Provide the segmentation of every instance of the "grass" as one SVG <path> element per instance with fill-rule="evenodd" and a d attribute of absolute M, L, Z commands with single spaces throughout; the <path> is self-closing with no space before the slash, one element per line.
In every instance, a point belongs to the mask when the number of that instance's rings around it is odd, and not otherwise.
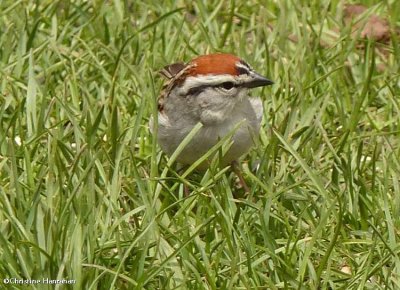
<path fill-rule="evenodd" d="M 76 284 L 30 284 L 31 289 L 398 289 L 400 285 L 400 153 L 400 124 L 399 39 L 394 35 L 386 45 L 367 40 L 357 41 L 342 21 L 343 1 L 266 1 L 207 1 L 5 1 L 0 3 L 0 70 L 1 74 L 0 125 L 0 288 L 27 289 L 26 284 L 5 284 L 4 279 L 74 279 Z M 173 165 L 161 152 L 148 128 L 149 117 L 156 112 L 156 99 L 162 83 L 155 71 L 169 63 L 216 51 L 232 52 L 242 57 L 258 71 L 276 82 L 271 88 L 254 91 L 263 96 L 265 112 L 259 143 L 243 161 L 244 175 L 252 191 L 242 198 L 234 198 L 235 177 L 229 170 L 213 166 L 205 173 L 175 171 Z M 373 12 L 387 17 L 392 27 L 399 26 L 400 7 L 393 1 L 363 1 Z M 190 189 L 191 194 L 185 197 L 184 184 Z"/>

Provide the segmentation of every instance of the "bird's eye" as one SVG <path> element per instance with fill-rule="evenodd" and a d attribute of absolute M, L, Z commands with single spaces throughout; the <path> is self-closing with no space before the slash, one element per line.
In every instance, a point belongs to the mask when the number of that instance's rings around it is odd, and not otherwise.
<path fill-rule="evenodd" d="M 221 87 L 226 90 L 229 90 L 233 88 L 234 87 L 234 83 L 230 82 L 225 82 L 221 84 Z"/>

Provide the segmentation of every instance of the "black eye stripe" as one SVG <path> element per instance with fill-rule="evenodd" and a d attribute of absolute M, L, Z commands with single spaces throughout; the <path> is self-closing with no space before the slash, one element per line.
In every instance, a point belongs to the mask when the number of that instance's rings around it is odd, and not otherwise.
<path fill-rule="evenodd" d="M 229 90 L 237 86 L 235 83 L 228 81 L 220 84 L 212 85 L 203 85 L 191 88 L 188 92 L 188 95 L 197 95 L 203 91 L 204 89 L 212 87 L 216 88 L 220 88 L 225 90 Z"/>
<path fill-rule="evenodd" d="M 188 91 L 188 95 L 196 95 L 200 93 L 205 87 L 206 86 L 201 86 L 192 88 Z"/>

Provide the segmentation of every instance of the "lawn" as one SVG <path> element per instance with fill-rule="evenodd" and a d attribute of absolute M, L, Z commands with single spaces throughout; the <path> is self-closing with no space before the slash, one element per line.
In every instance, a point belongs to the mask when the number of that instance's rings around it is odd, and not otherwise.
<path fill-rule="evenodd" d="M 400 40 L 400 6 L 398 1 L 362 1 L 367 11 L 353 14 L 343 1 L 234 1 L 56 1 L 2 0 L 0 8 L 0 288 L 9 289 L 400 289 Z M 189 60 L 196 56 L 215 52 L 228 52 L 238 55 L 253 66 L 256 71 L 274 81 L 275 85 L 252 91 L 263 98 L 264 116 L 258 144 L 241 161 L 243 175 L 251 191 L 244 194 L 230 168 L 219 168 L 217 159 L 205 173 L 190 169 L 178 170 L 172 159 L 162 153 L 149 129 L 149 117 L 157 112 L 157 99 L 163 81 L 156 71 L 169 63 Z M 381 37 L 366 29 L 380 26 L 386 29 Z M 225 151 L 228 142 L 221 142 L 219 152 Z"/>

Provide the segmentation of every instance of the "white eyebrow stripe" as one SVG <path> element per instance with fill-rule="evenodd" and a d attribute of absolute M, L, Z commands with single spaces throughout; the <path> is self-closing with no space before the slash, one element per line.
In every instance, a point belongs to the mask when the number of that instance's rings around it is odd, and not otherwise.
<path fill-rule="evenodd" d="M 216 86 L 221 84 L 225 82 L 231 82 L 237 85 L 249 80 L 249 76 L 245 75 L 233 76 L 229 74 L 225 74 L 221 75 L 198 75 L 194 77 L 190 76 L 186 78 L 186 79 L 180 88 L 180 93 L 187 94 L 190 89 L 198 87 L 207 86 Z"/>
<path fill-rule="evenodd" d="M 249 71 L 252 71 L 251 67 L 241 62 L 237 62 L 236 65 L 236 67 L 241 68 L 243 69 L 249 73 L 251 72 Z"/>

